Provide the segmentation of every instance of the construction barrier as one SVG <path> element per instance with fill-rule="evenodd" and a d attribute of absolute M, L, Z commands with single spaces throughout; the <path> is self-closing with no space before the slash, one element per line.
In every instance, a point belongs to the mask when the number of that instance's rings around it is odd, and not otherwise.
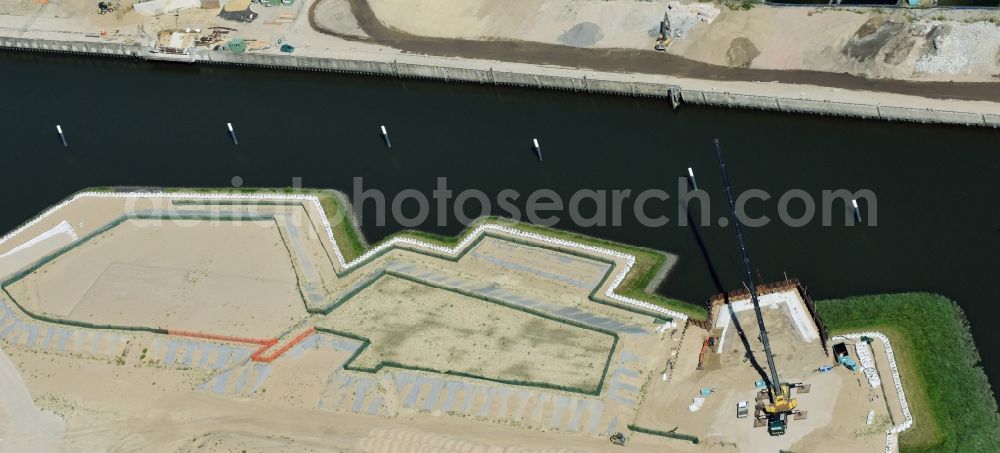
<path fill-rule="evenodd" d="M 632 431 L 644 434 L 653 435 L 688 441 L 694 444 L 699 444 L 700 442 L 698 437 L 691 435 L 677 433 L 674 431 L 663 431 L 645 428 L 635 425 L 628 425 L 628 429 Z"/>
<path fill-rule="evenodd" d="M 504 379 L 451 370 L 437 370 L 389 361 L 383 361 L 370 368 L 352 366 L 354 361 L 371 343 L 370 339 L 359 335 L 324 327 L 316 326 L 317 331 L 348 338 L 362 342 L 362 346 L 344 364 L 344 369 L 370 373 L 376 373 L 385 367 L 398 368 L 439 373 L 484 380 L 511 385 L 533 387 L 551 390 L 558 390 L 595 396 L 599 396 L 603 388 L 606 377 L 620 339 L 619 335 L 612 331 L 585 325 L 576 321 L 562 318 L 497 299 L 459 289 L 447 287 L 411 276 L 390 271 L 382 271 L 364 286 L 369 286 L 382 277 L 389 276 L 402 279 L 425 286 L 462 295 L 498 305 L 563 324 L 607 335 L 612 338 L 612 343 L 597 386 L 591 389 L 553 384 L 544 382 Z M 346 298 L 336 305 L 346 302 Z"/>
<path fill-rule="evenodd" d="M 246 343 L 250 344 L 267 345 L 269 346 L 277 343 L 279 341 L 273 338 L 267 339 L 261 339 L 212 334 L 172 329 L 167 329 L 165 333 L 169 335 L 181 336 L 220 341 L 225 342 Z"/>
<path fill-rule="evenodd" d="M 274 360 L 282 355 L 293 347 L 301 342 L 317 331 L 314 327 L 310 327 L 285 344 L 270 355 L 263 355 L 267 350 L 277 344 L 277 340 L 255 351 L 251 356 L 251 360 L 258 362 L 270 363 Z"/>

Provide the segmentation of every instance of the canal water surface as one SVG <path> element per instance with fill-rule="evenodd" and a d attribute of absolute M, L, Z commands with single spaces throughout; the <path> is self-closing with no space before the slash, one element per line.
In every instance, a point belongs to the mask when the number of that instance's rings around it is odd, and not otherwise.
<path fill-rule="evenodd" d="M 648 216 L 666 215 L 671 221 L 662 227 L 643 226 L 626 203 L 621 225 L 582 227 L 564 219 L 557 227 L 676 253 L 681 260 L 659 290 L 665 295 L 699 303 L 718 290 L 707 268 L 716 267 L 724 287 L 740 287 L 741 265 L 732 229 L 717 226 L 726 206 L 711 140 L 721 139 L 736 190 L 763 189 L 775 198 L 749 203 L 749 215 L 777 217 L 777 198 L 788 189 L 801 189 L 819 201 L 824 189 L 871 189 L 877 196 L 877 226 L 822 226 L 818 218 L 804 227 L 792 227 L 776 221 L 745 233 L 755 272 L 768 281 L 792 275 L 804 281 L 815 299 L 904 291 L 937 292 L 955 300 L 966 310 L 988 374 L 995 383 L 1000 372 L 1000 342 L 989 331 L 1000 315 L 995 284 L 1000 268 L 1000 130 L 890 123 L 683 106 L 674 112 L 665 101 L 485 86 L 252 69 L 178 65 L 46 55 L 0 54 L 0 151 L 5 159 L 0 177 L 0 230 L 8 231 L 72 193 L 87 187 L 117 185 L 228 187 L 235 175 L 247 186 L 290 186 L 297 176 L 304 186 L 340 189 L 351 194 L 353 177 L 362 177 L 364 189 L 381 189 L 389 199 L 411 187 L 429 195 L 441 176 L 455 193 L 479 188 L 493 201 L 504 188 L 520 192 L 519 208 L 532 191 L 548 188 L 567 200 L 578 190 L 663 189 L 673 197 L 663 202 L 654 199 L 645 205 Z M 713 196 L 708 207 L 713 225 L 696 230 L 678 224 L 677 179 L 693 166 L 700 187 Z M 371 243 L 403 227 L 390 218 L 385 226 L 374 225 L 374 203 L 363 209 L 364 231 Z M 430 219 L 417 228 L 452 235 L 463 229 L 451 213 L 445 226 L 438 226 L 433 204 Z M 539 163 L 529 147 L 534 136 L 541 141 L 545 160 Z M 394 146 L 387 150 L 378 134 L 380 125 L 387 125 Z M 233 146 L 224 127 L 230 121 L 236 128 L 241 145 Z M 61 123 L 71 147 L 64 149 L 53 131 Z M 479 212 L 475 202 L 468 202 L 469 215 Z M 585 213 L 594 213 L 593 203 L 583 203 Z M 802 213 L 801 204 L 792 203 L 792 213 Z M 403 212 L 414 213 L 416 205 L 407 203 Z"/>

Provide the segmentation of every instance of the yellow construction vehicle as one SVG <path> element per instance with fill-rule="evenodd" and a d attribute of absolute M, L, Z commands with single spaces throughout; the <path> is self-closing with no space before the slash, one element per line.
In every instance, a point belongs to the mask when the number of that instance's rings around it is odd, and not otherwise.
<path fill-rule="evenodd" d="M 779 392 L 775 393 L 773 389 L 769 389 L 770 394 L 770 403 L 763 405 L 762 409 L 768 414 L 786 413 L 790 413 L 796 409 L 797 405 L 797 400 L 790 394 L 794 386 L 787 383 L 781 383 Z"/>
<path fill-rule="evenodd" d="M 660 22 L 660 28 L 658 38 L 655 45 L 654 49 L 658 51 L 665 51 L 669 45 L 671 41 L 669 34 L 669 26 L 666 20 Z"/>

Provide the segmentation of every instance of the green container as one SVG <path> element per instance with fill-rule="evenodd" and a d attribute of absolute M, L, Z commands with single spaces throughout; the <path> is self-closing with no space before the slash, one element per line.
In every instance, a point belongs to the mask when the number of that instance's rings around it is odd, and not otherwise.
<path fill-rule="evenodd" d="M 229 41 L 228 46 L 229 50 L 234 53 L 242 53 L 246 51 L 247 45 L 245 40 L 241 38 L 235 38 Z"/>

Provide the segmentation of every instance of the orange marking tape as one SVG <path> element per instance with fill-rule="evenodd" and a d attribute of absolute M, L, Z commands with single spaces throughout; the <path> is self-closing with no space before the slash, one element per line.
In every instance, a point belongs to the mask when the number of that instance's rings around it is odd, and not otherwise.
<path fill-rule="evenodd" d="M 220 335 L 188 331 L 168 329 L 167 331 L 168 335 L 182 336 L 222 341 L 228 342 L 247 343 L 270 346 L 277 344 L 278 340 L 274 338 L 268 339 L 262 339 L 238 337 L 232 336 Z"/>
<path fill-rule="evenodd" d="M 275 344 L 263 346 L 251 355 L 251 359 L 256 362 L 260 362 L 269 363 L 276 359 L 293 347 L 315 332 L 315 327 L 310 327 L 268 356 L 262 354 Z"/>

